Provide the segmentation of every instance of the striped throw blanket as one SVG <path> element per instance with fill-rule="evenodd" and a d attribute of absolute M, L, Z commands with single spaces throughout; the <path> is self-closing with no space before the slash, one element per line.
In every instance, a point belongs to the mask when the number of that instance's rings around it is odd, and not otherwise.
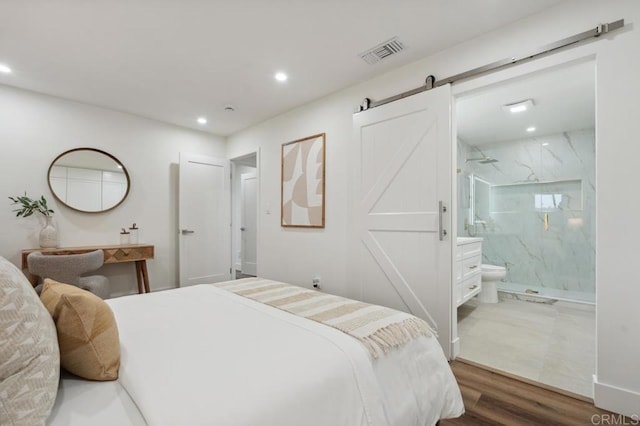
<path fill-rule="evenodd" d="M 422 320 L 409 314 L 384 307 L 365 303 L 280 282 L 257 278 L 249 278 L 213 284 L 218 287 L 236 294 L 277 308 L 298 316 L 312 320 L 337 329 L 357 339 L 367 348 L 374 359 L 400 346 L 421 335 L 430 336 L 435 334 L 428 324 Z"/>

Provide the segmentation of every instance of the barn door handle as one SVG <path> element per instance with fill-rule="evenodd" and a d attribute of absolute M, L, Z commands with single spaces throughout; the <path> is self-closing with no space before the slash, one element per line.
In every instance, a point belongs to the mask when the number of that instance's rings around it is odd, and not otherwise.
<path fill-rule="evenodd" d="M 443 224 L 443 215 L 447 212 L 447 208 L 444 204 L 443 201 L 439 201 L 438 213 L 439 227 L 439 240 L 443 242 L 445 235 L 446 237 L 447 233 L 446 229 L 444 229 Z"/>

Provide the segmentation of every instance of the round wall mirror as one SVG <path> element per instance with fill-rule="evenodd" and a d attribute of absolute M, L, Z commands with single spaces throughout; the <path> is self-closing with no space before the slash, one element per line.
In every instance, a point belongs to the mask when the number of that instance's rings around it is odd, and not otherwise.
<path fill-rule="evenodd" d="M 127 171 L 120 161 L 112 155 L 100 150 L 91 148 L 77 148 L 62 153 L 52 162 L 48 172 L 48 184 L 55 198 L 68 207 L 76 211 L 94 213 L 103 212 L 113 209 L 123 202 L 129 193 L 130 185 L 130 179 Z"/>

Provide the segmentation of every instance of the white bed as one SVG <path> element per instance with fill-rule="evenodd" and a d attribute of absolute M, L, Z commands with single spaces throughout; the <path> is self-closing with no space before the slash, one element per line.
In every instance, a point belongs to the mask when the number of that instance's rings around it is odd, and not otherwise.
<path fill-rule="evenodd" d="M 438 419 L 460 416 L 464 410 L 458 387 L 436 338 L 420 337 L 376 360 L 372 360 L 368 352 L 358 340 L 333 328 L 236 295 L 210 285 L 200 285 L 175 290 L 108 300 L 117 321 L 121 344 L 121 364 L 119 378 L 116 382 L 95 383 L 69 377 L 63 378 L 57 400 L 48 425 L 188 425 L 287 426 L 368 425 L 372 426 L 433 425 Z"/>

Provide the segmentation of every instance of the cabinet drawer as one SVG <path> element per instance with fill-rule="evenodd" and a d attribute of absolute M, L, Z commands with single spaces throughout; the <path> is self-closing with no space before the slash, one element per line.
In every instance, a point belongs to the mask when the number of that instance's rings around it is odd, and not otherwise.
<path fill-rule="evenodd" d="M 464 280 L 474 274 L 478 273 L 479 274 L 481 270 L 481 256 L 479 253 L 478 255 L 464 259 L 463 258 L 462 265 L 462 274 Z"/>
<path fill-rule="evenodd" d="M 481 242 L 478 242 L 474 243 L 466 244 L 462 245 L 462 255 L 463 259 L 476 256 L 481 255 L 481 250 L 482 244 Z"/>
<path fill-rule="evenodd" d="M 151 259 L 154 257 L 154 246 L 143 246 L 141 247 L 127 247 L 103 249 L 104 253 L 104 263 L 113 263 L 128 262 L 140 260 Z"/>
<path fill-rule="evenodd" d="M 472 297 L 480 292 L 482 283 L 481 282 L 481 277 L 479 274 L 476 276 L 471 278 L 464 281 L 461 286 L 462 300 L 465 301 Z"/>

